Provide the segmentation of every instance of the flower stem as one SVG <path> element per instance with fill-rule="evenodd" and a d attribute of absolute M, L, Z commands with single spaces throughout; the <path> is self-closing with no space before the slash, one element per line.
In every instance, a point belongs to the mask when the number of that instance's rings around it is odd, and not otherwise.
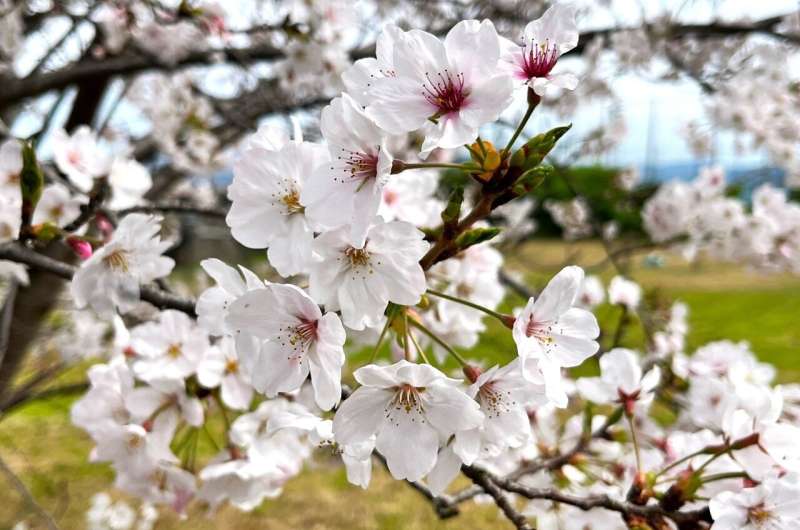
<path fill-rule="evenodd" d="M 437 297 L 449 300 L 472 308 L 483 312 L 505 323 L 507 316 L 475 303 L 431 289 L 426 292 Z"/>
<path fill-rule="evenodd" d="M 636 462 L 637 468 L 637 472 L 641 472 L 642 468 L 641 463 L 640 447 L 639 445 L 637 433 L 634 423 L 633 418 L 633 414 L 625 414 L 628 421 L 631 433 L 632 441 L 635 451 Z"/>
<path fill-rule="evenodd" d="M 430 365 L 431 364 L 425 353 L 423 348 L 421 348 L 419 344 L 411 331 L 412 330 L 408 330 L 408 335 L 416 349 L 418 353 L 425 363 Z"/>
<path fill-rule="evenodd" d="M 391 173 L 396 174 L 409 169 L 441 168 L 448 169 L 456 169 L 466 171 L 468 171 L 475 168 L 461 164 L 447 163 L 410 163 L 398 160 L 395 160 L 392 165 Z"/>
<path fill-rule="evenodd" d="M 735 472 L 728 472 L 710 475 L 709 475 L 700 479 L 703 484 L 716 481 L 723 480 L 739 478 L 748 478 L 748 474 L 741 471 Z"/>
<path fill-rule="evenodd" d="M 538 98 L 533 99 L 529 98 L 528 106 L 526 112 L 521 121 L 515 130 L 512 136 L 502 152 L 504 154 L 509 153 L 515 142 L 525 127 L 538 103 Z M 530 92 L 532 89 L 528 88 Z"/>
<path fill-rule="evenodd" d="M 423 325 L 417 322 L 412 320 L 412 325 L 417 328 L 431 339 L 442 347 L 451 355 L 463 366 L 467 364 L 466 360 L 448 344 Z"/>
<path fill-rule="evenodd" d="M 391 324 L 392 320 L 392 315 L 389 315 L 385 324 L 380 334 L 377 342 L 374 348 L 370 357 L 369 364 L 373 363 L 382 344 L 385 336 Z"/>

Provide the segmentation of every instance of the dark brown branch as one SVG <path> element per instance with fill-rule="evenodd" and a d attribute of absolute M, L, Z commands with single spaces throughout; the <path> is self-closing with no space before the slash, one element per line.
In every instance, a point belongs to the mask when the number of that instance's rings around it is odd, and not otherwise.
<path fill-rule="evenodd" d="M 218 218 L 224 218 L 227 214 L 226 208 L 212 207 L 201 207 L 178 203 L 164 203 L 162 204 L 157 204 L 136 206 L 124 209 L 116 212 L 117 215 L 122 216 L 132 213 L 171 213 L 190 214 Z"/>
<path fill-rule="evenodd" d="M 279 59 L 283 57 L 282 51 L 268 44 L 260 44 L 247 48 L 227 48 L 219 50 L 209 50 L 195 51 L 174 65 L 166 65 L 147 55 L 131 52 L 109 58 L 97 59 L 89 57 L 52 72 L 42 73 L 23 79 L 11 78 L 7 76 L 2 80 L 4 89 L 0 94 L 0 107 L 24 98 L 40 95 L 51 90 L 60 89 L 89 80 L 134 74 L 149 70 L 174 70 L 181 67 L 209 65 L 215 63 L 221 55 L 225 60 L 246 63 Z M 351 51 L 351 56 L 353 60 L 374 54 L 374 46 Z"/>
<path fill-rule="evenodd" d="M 490 479 L 502 489 L 522 496 L 528 499 L 541 499 L 574 506 L 586 511 L 596 508 L 601 508 L 619 513 L 624 516 L 637 516 L 645 518 L 669 518 L 679 524 L 702 521 L 710 521 L 710 515 L 707 509 L 683 512 L 679 511 L 669 512 L 656 505 L 639 505 L 614 499 L 607 495 L 593 495 L 582 497 L 563 493 L 553 488 L 531 488 L 515 481 L 489 475 Z"/>
<path fill-rule="evenodd" d="M 494 501 L 504 514 L 515 526 L 519 530 L 533 530 L 533 528 L 527 520 L 526 517 L 516 510 L 507 494 L 491 479 L 488 473 L 476 467 L 470 466 L 462 466 L 462 473 L 469 478 L 484 491 L 492 497 Z"/>
<path fill-rule="evenodd" d="M 0 246 L 0 258 L 25 264 L 30 266 L 53 274 L 70 281 L 77 268 L 70 265 L 48 257 L 15 243 L 11 243 Z M 149 286 L 141 285 L 140 290 L 140 298 L 160 309 L 173 309 L 181 311 L 191 316 L 195 316 L 195 301 L 177 296 Z"/>

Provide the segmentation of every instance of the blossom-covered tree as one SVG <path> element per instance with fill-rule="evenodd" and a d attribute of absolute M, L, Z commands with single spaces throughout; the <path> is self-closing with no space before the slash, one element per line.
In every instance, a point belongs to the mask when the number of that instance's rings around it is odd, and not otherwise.
<path fill-rule="evenodd" d="M 152 525 L 154 505 L 185 515 L 192 506 L 256 508 L 302 471 L 321 446 L 332 448 L 352 484 L 368 489 L 374 461 L 423 494 L 442 518 L 458 514 L 459 505 L 485 493 L 515 527 L 598 529 L 800 528 L 800 410 L 795 386 L 774 386 L 775 372 L 742 343 L 719 340 L 686 355 L 687 307 L 677 300 L 666 313 L 643 293 L 620 259 L 640 248 L 673 250 L 689 261 L 702 254 L 767 272 L 800 273 L 800 208 L 787 190 L 800 183 L 800 91 L 790 64 L 800 42 L 798 12 L 763 19 L 683 21 L 680 12 L 641 17 L 636 24 L 585 30 L 582 23 L 610 8 L 555 2 L 409 2 L 322 0 L 281 2 L 107 1 L 36 2 L 0 0 L 0 276 L 4 284 L 0 334 L 0 415 L 41 397 L 40 390 L 69 366 L 93 358 L 84 383 L 46 390 L 83 393 L 71 408 L 71 419 L 96 445 L 89 458 L 112 466 L 117 488 L 145 502 L 138 517 Z M 786 189 L 762 183 L 748 200 L 729 194 L 723 170 L 707 167 L 692 182 L 667 182 L 635 204 L 638 176 L 621 170 L 613 186 L 638 209 L 642 230 L 633 237 L 602 221 L 591 200 L 579 193 L 565 167 L 584 156 L 610 150 L 621 129 L 610 122 L 578 139 L 568 125 L 533 132 L 528 124 L 534 112 L 577 121 L 591 101 L 616 99 L 610 79 L 623 73 L 687 77 L 703 87 L 709 121 L 768 154 L 786 173 Z M 566 238 L 600 237 L 615 274 L 609 283 L 568 262 L 535 293 L 505 268 L 502 253 L 537 230 L 530 213 L 540 205 Z M 215 228 L 228 240 L 259 251 L 256 261 L 234 267 L 219 244 L 200 260 L 180 254 L 183 241 Z M 52 337 L 62 355 L 27 381 L 21 375 L 26 358 L 45 339 L 46 315 L 68 310 L 70 324 Z M 516 344 L 502 364 L 491 366 L 474 348 L 490 321 Z M 137 513 L 97 496 L 90 521 L 125 515 L 133 523 Z M 615 329 L 602 329 L 593 310 L 606 299 L 620 318 Z M 636 319 L 645 337 L 633 350 L 619 344 L 626 327 Z M 43 523 L 57 529 L 54 518 L 15 480 Z M 555 181 L 562 181 L 571 197 L 532 197 Z M 571 369 L 598 359 L 600 376 L 575 378 Z M 676 410 L 671 421 L 655 421 L 655 403 Z M 703 143 L 697 124 L 687 124 L 687 137 L 698 150 Z M 197 454 L 201 433 L 215 449 L 213 454 Z M 475 484 L 456 491 L 459 474 Z M 522 298 L 515 310 L 500 304 Z"/>

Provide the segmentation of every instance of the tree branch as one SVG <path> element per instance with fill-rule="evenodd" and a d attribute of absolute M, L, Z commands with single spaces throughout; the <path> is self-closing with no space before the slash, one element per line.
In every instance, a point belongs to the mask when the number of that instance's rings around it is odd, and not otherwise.
<path fill-rule="evenodd" d="M 516 510 L 508 496 L 498 485 L 494 483 L 487 472 L 473 466 L 462 466 L 462 473 L 469 478 L 484 491 L 492 497 L 494 501 L 504 514 L 515 526 L 519 530 L 533 530 L 533 528 L 527 520 L 526 517 Z"/>

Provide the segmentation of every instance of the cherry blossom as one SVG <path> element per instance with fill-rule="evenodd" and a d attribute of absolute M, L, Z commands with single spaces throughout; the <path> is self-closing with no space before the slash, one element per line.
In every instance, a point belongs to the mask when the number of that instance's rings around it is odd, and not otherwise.
<path fill-rule="evenodd" d="M 533 383 L 545 385 L 547 396 L 561 407 L 566 406 L 567 396 L 561 385 L 561 369 L 578 365 L 598 351 L 599 345 L 595 340 L 600 333 L 594 314 L 574 306 L 584 275 L 583 270 L 578 267 L 571 266 L 563 269 L 550 281 L 538 298 L 531 298 L 520 315 L 515 319 L 512 332 L 520 360 L 520 367 L 525 378 Z"/>
<path fill-rule="evenodd" d="M 514 78 L 531 87 L 538 95 L 544 95 L 550 86 L 574 91 L 578 83 L 577 77 L 570 73 L 552 73 L 560 56 L 577 46 L 579 37 L 573 8 L 562 4 L 554 4 L 539 19 L 529 22 L 525 27 L 518 45 L 503 39 L 503 50 L 501 64 Z"/>
<path fill-rule="evenodd" d="M 233 339 L 229 337 L 223 337 L 214 347 L 207 349 L 197 368 L 197 376 L 200 384 L 208 388 L 220 388 L 220 395 L 224 404 L 235 410 L 247 410 L 253 398 L 253 388 L 249 382 L 251 374 L 245 373 L 237 354 Z"/>
<path fill-rule="evenodd" d="M 83 191 L 89 191 L 92 187 L 95 178 L 108 174 L 111 164 L 111 160 L 108 152 L 100 146 L 95 135 L 88 126 L 79 126 L 70 136 L 63 130 L 56 131 L 53 136 L 53 156 L 58 169 L 66 175 L 73 184 Z"/>
<path fill-rule="evenodd" d="M 468 20 L 458 23 L 449 31 L 443 42 L 425 31 L 413 30 L 397 35 L 392 50 L 392 76 L 375 77 L 369 91 L 371 100 L 365 111 L 380 127 L 393 134 L 402 134 L 422 128 L 426 137 L 421 150 L 424 157 L 436 147 L 451 148 L 473 143 L 481 125 L 495 120 L 510 102 L 512 83 L 510 77 L 499 73 L 497 67 L 500 54 L 499 38 L 491 21 Z"/>
<path fill-rule="evenodd" d="M 436 462 L 440 438 L 478 427 L 484 419 L 479 406 L 456 386 L 458 381 L 449 378 L 431 366 L 401 361 L 387 367 L 371 365 L 360 368 L 353 374 L 361 386 L 340 406 L 334 418 L 333 430 L 337 442 L 346 445 L 363 442 L 376 435 L 376 449 L 385 457 L 390 471 L 396 479 L 419 480 L 432 470 Z M 407 440 L 415 440 L 412 445 Z"/>
<path fill-rule="evenodd" d="M 800 524 L 800 487 L 795 480 L 780 480 L 773 478 L 755 487 L 744 489 L 739 492 L 725 491 L 711 499 L 709 506 L 714 523 L 711 528 L 715 530 L 788 530 Z"/>
<path fill-rule="evenodd" d="M 311 261 L 311 245 L 313 238 L 313 228 L 306 215 L 306 206 L 300 201 L 306 180 L 328 158 L 322 146 L 306 142 L 289 142 L 274 151 L 255 146 L 245 150 L 234 167 L 234 179 L 228 189 L 228 196 L 232 203 L 226 221 L 234 238 L 248 248 L 268 248 L 268 258 L 272 266 L 283 276 L 289 276 L 307 271 Z"/>
<path fill-rule="evenodd" d="M 174 266 L 174 260 L 162 255 L 169 245 L 168 241 L 162 241 L 158 235 L 161 229 L 160 218 L 143 214 L 134 213 L 124 217 L 117 227 L 111 239 L 84 262 L 75 274 L 70 287 L 70 291 L 77 307 L 82 308 L 90 305 L 99 315 L 110 316 L 115 309 L 125 312 L 131 309 L 139 299 L 139 285 L 168 275 Z"/>
<path fill-rule="evenodd" d="M 237 298 L 230 308 L 227 323 L 236 333 L 244 332 L 265 340 L 261 347 L 258 359 L 252 369 L 252 382 L 256 389 L 272 398 L 278 393 L 297 390 L 310 374 L 317 405 L 324 410 L 329 410 L 339 402 L 341 391 L 341 370 L 345 360 L 343 346 L 346 338 L 344 329 L 338 316 L 331 312 L 323 315 L 316 303 L 304 292 L 295 286 L 286 284 L 270 284 L 267 288 L 250 291 Z"/>
<path fill-rule="evenodd" d="M 307 214 L 316 224 L 333 228 L 345 225 L 350 225 L 352 243 L 357 248 L 363 247 L 368 229 L 379 209 L 383 189 L 390 175 L 393 157 L 388 153 L 384 136 L 379 129 L 364 113 L 360 106 L 346 93 L 335 99 L 322 112 L 320 123 L 321 132 L 327 143 L 331 161 L 324 161 L 309 178 L 308 185 L 303 188 L 301 202 L 307 206 Z"/>
<path fill-rule="evenodd" d="M 362 248 L 356 248 L 350 243 L 349 230 L 342 228 L 324 233 L 315 239 L 313 248 L 321 259 L 311 265 L 309 288 L 312 297 L 331 311 L 341 310 L 342 321 L 347 327 L 357 330 L 378 325 L 389 302 L 405 305 L 415 305 L 426 289 L 424 273 L 418 262 L 430 246 L 422 239 L 423 234 L 412 225 L 401 221 L 383 222 L 378 218 L 367 233 L 366 242 Z"/>
<path fill-rule="evenodd" d="M 200 361 L 210 347 L 208 336 L 184 313 L 174 310 L 166 310 L 160 313 L 158 322 L 147 322 L 132 330 L 130 344 L 135 356 L 133 368 L 137 377 L 146 381 L 165 378 L 172 379 L 182 379 L 194 374 Z"/>
<path fill-rule="evenodd" d="M 615 348 L 602 356 L 600 360 L 601 376 L 592 378 L 582 378 L 577 381 L 577 389 L 584 398 L 599 404 L 612 403 L 620 403 L 630 415 L 637 406 L 646 409 L 654 398 L 653 392 L 660 379 L 660 368 L 656 366 L 652 368 L 643 376 L 639 360 L 634 351 L 622 348 Z"/>

